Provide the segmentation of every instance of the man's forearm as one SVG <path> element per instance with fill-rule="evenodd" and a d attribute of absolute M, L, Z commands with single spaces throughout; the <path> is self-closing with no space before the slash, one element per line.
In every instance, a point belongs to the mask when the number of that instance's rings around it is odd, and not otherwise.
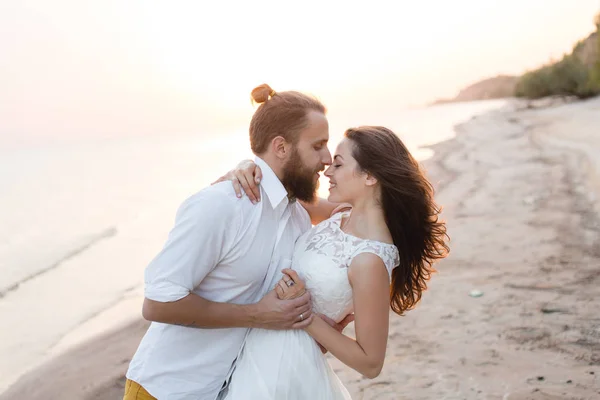
<path fill-rule="evenodd" d="M 224 328 L 243 327 L 247 328 L 256 326 L 256 320 L 255 305 L 251 304 L 247 305 L 214 302 L 203 298 L 191 292 L 189 295 L 175 302 L 159 302 L 147 299 L 144 300 L 143 313 L 144 318 L 151 321 L 197 328 Z"/>

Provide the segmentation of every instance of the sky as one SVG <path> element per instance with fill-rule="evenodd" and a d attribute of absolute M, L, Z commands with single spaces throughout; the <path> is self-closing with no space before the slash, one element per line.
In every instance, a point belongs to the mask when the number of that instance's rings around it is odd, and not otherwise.
<path fill-rule="evenodd" d="M 600 11 L 600 0 L 562 0 L 346 1 L 268 1 L 36 0 L 0 0 L 0 136 L 15 138 L 104 135 L 184 133 L 200 134 L 247 125 L 253 110 L 248 98 L 252 88 L 265 81 L 276 90 L 299 90 L 317 95 L 332 110 L 342 113 L 359 113 L 365 109 L 385 113 L 455 95 L 461 88 L 480 79 L 501 74 L 520 74 L 569 52 L 575 42 L 593 32 L 593 16 Z"/>

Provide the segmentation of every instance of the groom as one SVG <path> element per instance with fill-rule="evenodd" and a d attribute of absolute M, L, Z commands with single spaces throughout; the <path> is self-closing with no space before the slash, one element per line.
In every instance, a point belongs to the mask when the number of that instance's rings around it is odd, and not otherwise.
<path fill-rule="evenodd" d="M 263 200 L 256 206 L 246 197 L 238 198 L 230 182 L 224 182 L 204 189 L 187 199 L 179 208 L 174 225 L 163 248 L 146 269 L 143 317 L 152 322 L 129 366 L 124 399 L 214 400 L 218 397 L 232 373 L 235 360 L 241 350 L 248 328 L 283 329 L 303 329 L 312 319 L 309 293 L 293 300 L 279 300 L 269 284 L 282 268 L 290 268 L 295 240 L 311 226 L 308 214 L 296 200 L 312 201 L 315 195 L 319 174 L 332 161 L 327 146 L 329 136 L 325 108 L 318 100 L 298 92 L 276 93 L 265 84 L 253 90 L 253 98 L 261 104 L 253 116 L 250 126 L 250 141 L 252 150 L 257 157 L 255 163 L 262 168 L 261 196 Z"/>

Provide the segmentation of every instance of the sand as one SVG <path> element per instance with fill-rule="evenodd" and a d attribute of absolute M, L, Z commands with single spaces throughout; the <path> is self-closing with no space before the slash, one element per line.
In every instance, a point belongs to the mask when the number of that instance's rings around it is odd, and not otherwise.
<path fill-rule="evenodd" d="M 451 240 L 451 256 L 440 264 L 420 305 L 403 317 L 392 316 L 386 364 L 379 378 L 369 380 L 332 358 L 331 363 L 355 399 L 500 399 L 504 400 L 545 399 L 600 399 L 600 97 L 589 101 L 564 104 L 550 101 L 527 104 L 515 101 L 504 109 L 480 116 L 457 127 L 457 138 L 433 146 L 436 155 L 424 164 L 437 190 L 437 201 L 443 205 Z M 114 331 L 92 339 L 60 355 L 21 378 L 0 399 L 117 399 L 122 397 L 123 375 L 147 325 L 145 321 L 134 321 Z M 352 334 L 352 324 L 346 332 Z"/>

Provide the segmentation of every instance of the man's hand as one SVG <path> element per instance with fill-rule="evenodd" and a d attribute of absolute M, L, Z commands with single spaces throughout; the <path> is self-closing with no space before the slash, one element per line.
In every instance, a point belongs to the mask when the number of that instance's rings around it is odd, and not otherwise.
<path fill-rule="evenodd" d="M 275 330 L 292 329 L 305 329 L 312 321 L 312 308 L 309 291 L 297 298 L 290 300 L 280 300 L 274 288 L 258 302 L 254 306 L 254 312 L 255 320 L 253 325 L 259 328 Z"/>
<path fill-rule="evenodd" d="M 350 314 L 346 316 L 343 320 L 338 323 L 323 314 L 319 314 L 316 316 L 322 319 L 339 332 L 342 333 L 343 331 L 350 322 L 354 321 L 354 314 Z M 327 349 L 317 342 L 323 354 L 327 354 Z"/>
<path fill-rule="evenodd" d="M 228 180 L 232 182 L 235 191 L 238 198 L 242 197 L 242 189 L 254 205 L 260 201 L 260 193 L 259 184 L 262 178 L 262 170 L 251 160 L 244 160 L 238 164 L 236 168 L 230 171 L 225 175 L 216 180 L 213 184 Z"/>

